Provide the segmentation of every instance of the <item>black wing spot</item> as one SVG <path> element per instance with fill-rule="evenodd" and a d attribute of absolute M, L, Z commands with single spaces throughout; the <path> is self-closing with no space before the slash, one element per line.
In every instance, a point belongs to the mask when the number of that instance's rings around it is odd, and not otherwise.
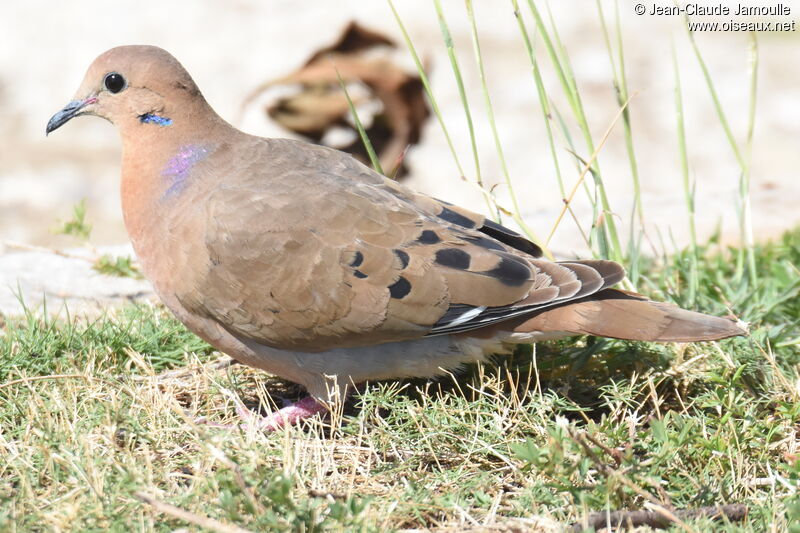
<path fill-rule="evenodd" d="M 412 287 L 409 281 L 405 278 L 401 276 L 395 283 L 388 287 L 390 294 L 391 298 L 397 299 L 401 299 L 410 293 Z"/>
<path fill-rule="evenodd" d="M 447 221 L 460 226 L 472 229 L 476 226 L 475 222 L 468 218 L 452 210 L 447 207 L 443 207 L 442 212 L 437 216 L 440 218 Z"/>
<path fill-rule="evenodd" d="M 520 286 L 530 280 L 531 275 L 531 271 L 528 265 L 522 260 L 511 255 L 503 254 L 500 262 L 497 267 L 485 273 L 496 278 L 505 285 L 515 287 Z"/>
<path fill-rule="evenodd" d="M 359 270 L 355 270 L 354 273 L 355 277 L 360 278 L 358 279 L 363 279 L 368 277 L 367 274 L 365 274 Z"/>
<path fill-rule="evenodd" d="M 522 235 L 517 232 L 498 223 L 488 218 L 483 221 L 485 222 L 480 230 L 489 233 L 488 229 L 489 230 L 506 235 L 517 237 L 522 237 Z"/>
<path fill-rule="evenodd" d="M 401 265 L 400 269 L 404 269 L 408 266 L 410 259 L 408 253 L 402 250 L 394 249 L 393 251 L 400 261 Z"/>
<path fill-rule="evenodd" d="M 518 233 L 512 230 L 490 220 L 486 219 L 483 226 L 478 230 L 495 239 L 516 249 L 529 254 L 535 257 L 539 257 L 543 254 L 541 248 Z"/>
<path fill-rule="evenodd" d="M 465 270 L 470 267 L 471 257 L 468 253 L 463 250 L 455 248 L 446 248 L 437 251 L 435 255 L 435 261 L 440 265 L 456 269 Z"/>
<path fill-rule="evenodd" d="M 440 242 L 440 238 L 437 233 L 431 230 L 424 230 L 420 235 L 416 241 L 422 244 L 434 244 Z"/>
<path fill-rule="evenodd" d="M 349 266 L 356 268 L 362 264 L 364 258 L 363 254 L 359 251 L 355 251 L 354 258 L 351 262 Z"/>

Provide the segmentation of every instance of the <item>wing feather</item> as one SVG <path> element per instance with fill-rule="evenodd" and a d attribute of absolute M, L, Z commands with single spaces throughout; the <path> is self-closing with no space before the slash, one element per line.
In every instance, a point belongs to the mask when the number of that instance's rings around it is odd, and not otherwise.
<path fill-rule="evenodd" d="M 313 351 L 373 344 L 471 330 L 598 291 L 622 278 L 624 272 L 615 262 L 554 262 L 539 259 L 542 249 L 518 233 L 468 210 L 416 193 L 376 173 L 340 152 L 284 140 L 269 140 L 269 168 L 253 171 L 253 177 L 220 184 L 209 198 L 205 240 L 210 263 L 198 282 L 204 301 L 185 302 L 192 310 L 213 318 L 230 330 L 276 348 Z M 280 149 L 292 151 L 292 158 L 282 158 Z"/>

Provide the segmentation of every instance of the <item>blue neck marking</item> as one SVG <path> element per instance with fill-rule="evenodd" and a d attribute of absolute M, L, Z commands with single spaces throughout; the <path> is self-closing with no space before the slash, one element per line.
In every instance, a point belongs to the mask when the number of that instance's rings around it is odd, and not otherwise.
<path fill-rule="evenodd" d="M 173 123 L 172 119 L 154 114 L 150 113 L 144 114 L 139 116 L 140 122 L 144 124 L 155 124 L 159 126 L 169 126 Z"/>

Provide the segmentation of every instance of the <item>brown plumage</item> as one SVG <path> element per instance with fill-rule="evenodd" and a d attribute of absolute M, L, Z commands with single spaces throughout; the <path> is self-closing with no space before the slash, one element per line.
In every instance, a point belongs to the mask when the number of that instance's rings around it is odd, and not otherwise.
<path fill-rule="evenodd" d="M 258 138 L 238 131 L 213 112 L 184 68 L 168 52 L 149 46 L 117 47 L 101 55 L 90 67 L 75 99 L 49 121 L 48 133 L 78 114 L 92 114 L 111 120 L 120 131 L 123 144 L 122 197 L 125 222 L 144 272 L 168 307 L 194 332 L 235 359 L 305 385 L 314 399 L 328 401 L 332 383 L 344 392 L 349 384 L 371 379 L 430 375 L 504 349 L 505 345 L 577 333 L 650 341 L 714 340 L 745 333 L 733 321 L 692 312 L 610 288 L 624 277 L 624 268 L 610 261 L 547 261 L 534 242 L 475 213 L 415 192 L 372 171 L 342 152 L 291 140 Z M 270 428 L 316 410 L 275 415 Z"/>

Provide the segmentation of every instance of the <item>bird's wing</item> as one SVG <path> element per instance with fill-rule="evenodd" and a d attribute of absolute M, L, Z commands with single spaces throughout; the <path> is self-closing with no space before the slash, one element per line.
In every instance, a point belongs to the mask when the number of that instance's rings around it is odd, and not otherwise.
<path fill-rule="evenodd" d="M 541 249 L 519 234 L 470 211 L 421 195 L 368 169 L 343 153 L 283 140 L 283 150 L 293 152 L 284 160 L 276 156 L 262 175 L 226 180 L 209 198 L 205 241 L 210 265 L 197 292 L 205 297 L 191 305 L 195 311 L 210 316 L 233 332 L 277 348 L 312 351 L 374 344 L 475 329 L 542 307 L 585 296 L 617 282 L 625 274 L 615 262 L 556 263 L 540 259 Z"/>

